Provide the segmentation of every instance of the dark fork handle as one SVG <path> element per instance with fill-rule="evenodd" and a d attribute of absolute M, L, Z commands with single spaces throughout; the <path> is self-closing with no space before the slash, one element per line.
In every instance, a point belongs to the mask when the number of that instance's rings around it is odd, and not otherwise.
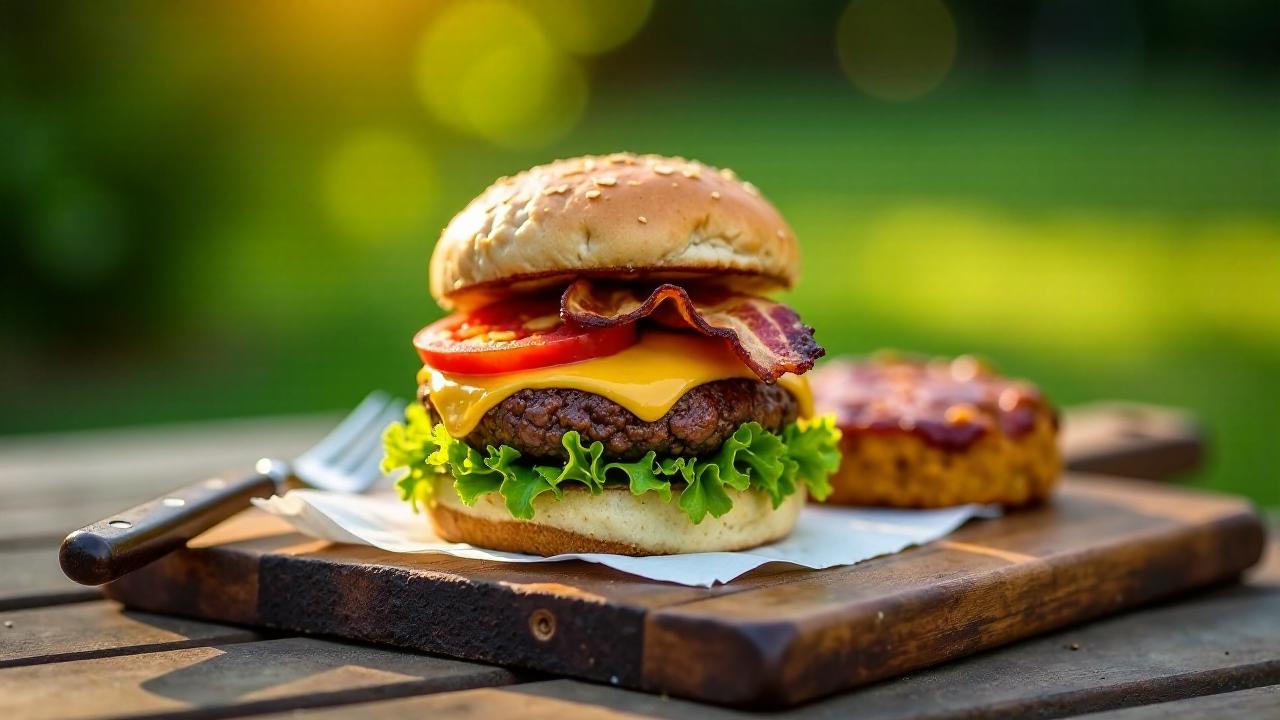
<path fill-rule="evenodd" d="M 271 476 L 256 472 L 238 479 L 211 478 L 192 484 L 70 533 L 61 545 L 59 556 L 62 571 L 72 580 L 85 585 L 101 585 L 127 574 L 181 547 L 189 540 L 212 526 L 249 506 L 251 497 L 270 497 L 275 491 L 275 482 Z"/>

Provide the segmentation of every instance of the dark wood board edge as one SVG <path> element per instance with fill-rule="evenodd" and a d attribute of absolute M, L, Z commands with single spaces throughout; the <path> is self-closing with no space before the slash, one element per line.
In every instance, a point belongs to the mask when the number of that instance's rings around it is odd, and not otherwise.
<path fill-rule="evenodd" d="M 458 574 L 363 563 L 345 563 L 321 556 L 257 554 L 234 547 L 187 548 L 106 586 L 106 595 L 136 609 L 175 614 L 201 619 L 391 645 L 463 659 L 631 685 L 639 685 L 644 609 L 550 587 L 541 592 L 512 583 L 474 581 Z M 245 577 L 244 586 L 229 594 L 225 577 Z M 600 633 L 609 633 L 610 642 L 600 642 Z"/>
<path fill-rule="evenodd" d="M 103 591 L 106 596 L 134 609 L 251 626 L 262 626 L 258 610 L 259 563 L 257 557 L 239 553 L 211 552 L 200 549 L 185 548 L 104 586 Z M 238 578 L 236 586 L 227 582 L 227 578 Z"/>
<path fill-rule="evenodd" d="M 258 607 L 259 621 L 266 626 L 393 645 L 475 661 L 618 683 L 639 684 L 644 610 L 562 592 L 521 592 L 506 584 L 476 582 L 450 573 L 412 572 L 392 567 L 368 568 L 297 557 L 283 558 L 263 557 Z M 610 634 L 610 642 L 601 642 L 601 632 Z M 366 598 L 381 600 L 371 605 Z"/>
<path fill-rule="evenodd" d="M 875 607 L 855 603 L 799 622 L 785 618 L 748 622 L 692 612 L 696 602 L 650 612 L 645 629 L 644 690 L 726 705 L 760 708 L 786 707 L 1174 595 L 1191 589 L 1231 581 L 1260 560 L 1266 534 L 1259 515 L 1242 502 L 1238 511 L 1199 525 L 1169 525 L 1139 547 L 1129 543 L 1111 543 L 1086 552 L 1089 561 L 1061 567 L 1041 563 L 1011 564 L 1003 572 L 952 581 L 926 592 L 875 599 Z M 887 637 L 876 619 L 890 615 L 905 632 Z M 852 642 L 857 638 L 880 638 L 873 644 Z M 924 643 L 910 645 L 911 636 L 928 638 Z M 1093 597 L 1091 605 L 1080 602 L 1081 596 Z"/>

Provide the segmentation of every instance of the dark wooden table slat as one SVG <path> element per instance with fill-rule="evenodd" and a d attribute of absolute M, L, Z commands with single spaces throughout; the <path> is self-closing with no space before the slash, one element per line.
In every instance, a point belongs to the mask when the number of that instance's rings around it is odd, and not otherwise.
<path fill-rule="evenodd" d="M 9 549 L 0 549 L 0 611 L 11 610 L 93 600 L 101 597 L 101 590 L 79 585 L 64 577 L 58 564 L 58 545 L 54 542 L 42 542 Z"/>
<path fill-rule="evenodd" d="M 150 717 L 224 717 L 366 701 L 511 683 L 518 678 L 507 670 L 429 656 L 307 638 L 284 639 L 200 647 L 0 669 L 0 716 L 28 720 Z"/>
<path fill-rule="evenodd" d="M 260 636 L 253 630 L 176 617 L 126 611 L 117 603 L 100 600 L 69 605 L 0 612 L 0 668 L 150 652 L 200 646 L 259 640 Z"/>
<path fill-rule="evenodd" d="M 57 542 L 71 530 L 185 484 L 251 465 L 260 456 L 294 457 L 320 438 L 340 419 L 337 415 L 204 422 L 145 428 L 0 437 L 0 497 L 5 498 L 0 510 L 0 546 L 39 539 Z"/>
<path fill-rule="evenodd" d="M 1280 684 L 1264 687 L 1208 695 L 1169 702 L 1078 716 L 1074 720 L 1222 720 L 1226 718 L 1235 718 L 1264 720 L 1280 718 Z"/>

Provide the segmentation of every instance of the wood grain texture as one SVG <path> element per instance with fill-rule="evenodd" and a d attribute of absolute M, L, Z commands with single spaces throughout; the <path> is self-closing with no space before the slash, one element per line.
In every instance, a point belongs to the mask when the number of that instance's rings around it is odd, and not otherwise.
<path fill-rule="evenodd" d="M 1071 408 L 1064 413 L 1060 441 L 1066 466 L 1070 471 L 1155 480 L 1169 480 L 1199 468 L 1205 455 L 1204 431 L 1187 412 L 1178 409 L 1128 402 L 1100 402 Z"/>
<path fill-rule="evenodd" d="M 807 720 L 959 720 L 1068 717 L 1082 713 L 1161 702 L 1235 689 L 1274 685 L 1280 677 L 1280 626 L 1272 619 L 1280 614 L 1280 588 L 1259 589 L 1237 586 L 1197 594 L 1169 604 L 1062 631 L 801 706 L 782 715 Z M 663 718 L 669 720 L 723 720 L 759 717 L 730 709 L 573 680 L 555 680 L 358 706 L 359 716 L 378 719 L 399 717 L 466 718 L 512 717 L 553 718 Z M 304 717 L 337 716 L 337 712 L 305 712 Z"/>
<path fill-rule="evenodd" d="M 3 629 L 0 639 L 0 668 L 150 652 L 208 645 L 250 641 L 260 639 L 253 630 L 175 617 L 124 611 L 116 602 L 96 601 L 63 606 L 38 608 L 0 613 Z"/>
<path fill-rule="evenodd" d="M 531 567 L 433 555 L 392 554 L 369 547 L 332 545 L 290 532 L 282 522 L 253 509 L 198 538 L 192 547 L 108 586 L 114 595 L 133 607 L 253 625 L 334 635 L 480 660 L 606 680 L 618 674 L 638 684 L 644 613 L 650 608 L 706 596 L 711 591 L 640 580 L 583 562 Z M 550 637 L 538 637 L 530 630 L 535 612 L 548 614 L 556 629 Z M 601 642 L 600 629 L 607 629 L 609 642 Z"/>
<path fill-rule="evenodd" d="M 801 577 L 784 585 L 658 609 L 647 616 L 644 675 L 651 689 L 727 704 L 787 705 L 892 676 L 1232 577 L 1258 560 L 1264 538 L 1261 523 L 1246 505 L 1234 499 L 1145 484 L 1078 479 L 1062 492 L 1053 506 L 967 526 L 945 540 L 915 551 Z"/>
<path fill-rule="evenodd" d="M 1159 484 L 1075 478 L 1050 507 L 971 524 L 941 543 L 852 566 L 816 572 L 773 569 L 715 589 L 698 589 L 646 581 L 583 563 L 516 566 L 429 555 L 396 555 L 365 547 L 327 545 L 288 532 L 276 519 L 249 512 L 197 539 L 190 548 L 107 587 L 110 594 L 137 608 L 392 644 L 471 659 L 562 674 L 726 704 L 784 706 L 865 684 L 1236 576 L 1259 558 L 1264 533 L 1246 502 Z"/>
<path fill-rule="evenodd" d="M 57 564 L 58 546 L 55 542 L 46 541 L 30 545 L 0 550 L 0 611 L 84 601 L 101 598 L 101 591 L 96 588 L 78 585 L 65 577 Z"/>
<path fill-rule="evenodd" d="M 427 656 L 304 638 L 287 639 L 193 648 L 0 669 L 0 716 L 29 720 L 145 717 L 154 716 L 200 718 L 279 711 L 503 684 L 516 680 L 507 670 Z"/>
<path fill-rule="evenodd" d="M 1280 684 L 1271 686 L 1209 695 L 1170 702 L 1079 716 L 1073 720 L 1167 720 L 1172 717 L 1181 720 L 1220 720 L 1224 718 L 1243 718 L 1272 719 L 1280 717 Z"/>

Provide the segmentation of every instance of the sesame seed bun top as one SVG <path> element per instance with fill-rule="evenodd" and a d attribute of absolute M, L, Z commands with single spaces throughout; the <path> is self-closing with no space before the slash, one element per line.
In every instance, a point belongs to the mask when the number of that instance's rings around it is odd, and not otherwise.
<path fill-rule="evenodd" d="M 709 279 L 744 291 L 761 292 L 792 287 L 798 273 L 799 260 L 794 234 L 775 208 L 751 184 L 738 179 L 733 173 L 681 158 L 623 153 L 560 160 L 496 181 L 454 218 L 441 233 L 430 262 L 431 294 L 446 308 L 475 306 L 504 295 L 560 285 L 577 276 L 622 276 L 639 279 Z"/>

